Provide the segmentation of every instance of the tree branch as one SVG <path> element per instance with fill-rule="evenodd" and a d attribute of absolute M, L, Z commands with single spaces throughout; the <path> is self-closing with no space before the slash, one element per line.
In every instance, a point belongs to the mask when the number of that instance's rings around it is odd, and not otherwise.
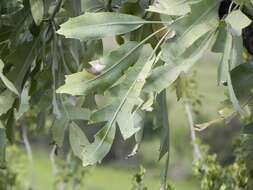
<path fill-rule="evenodd" d="M 190 105 L 187 103 L 182 103 L 184 104 L 185 112 L 187 117 L 190 130 L 193 147 L 194 162 L 195 161 L 199 160 L 201 158 L 201 154 L 200 149 L 196 141 L 197 140 L 195 131 L 194 126 L 193 116 L 191 110 Z"/>
<path fill-rule="evenodd" d="M 22 136 L 25 147 L 29 161 L 32 163 L 33 161 L 32 149 L 29 141 L 27 133 L 27 129 L 25 125 L 23 123 L 21 126 L 22 134 Z"/>

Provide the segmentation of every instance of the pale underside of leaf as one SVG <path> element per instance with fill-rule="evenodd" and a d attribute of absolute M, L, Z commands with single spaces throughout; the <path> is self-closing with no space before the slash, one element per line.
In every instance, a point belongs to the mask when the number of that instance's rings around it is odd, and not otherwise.
<path fill-rule="evenodd" d="M 148 76 L 147 82 L 144 87 L 144 91 L 149 93 L 154 92 L 160 93 L 163 89 L 167 88 L 177 79 L 181 72 L 188 72 L 197 61 L 201 58 L 208 48 L 213 41 L 214 37 L 213 32 L 210 32 L 210 33 L 206 38 L 196 50 L 194 53 L 187 58 L 180 59 L 181 63 L 179 65 L 173 66 L 173 63 L 168 63 L 162 66 L 160 66 L 154 69 L 149 77 Z"/>
<path fill-rule="evenodd" d="M 147 11 L 154 12 L 162 14 L 164 14 L 172 16 L 181 16 L 186 14 L 190 12 L 191 10 L 190 5 L 184 0 L 169 0 L 165 1 L 155 1 L 155 3 L 148 8 Z"/>
<path fill-rule="evenodd" d="M 231 32 L 236 35 L 239 36 L 241 35 L 242 31 L 242 29 L 246 27 L 252 23 L 252 20 L 249 18 L 239 9 L 239 10 L 232 11 L 226 18 L 225 21 L 231 28 Z"/>
<path fill-rule="evenodd" d="M 3 113 L 4 114 L 12 107 L 15 100 L 15 98 L 13 94 L 13 93 L 8 90 L 3 91 L 0 95 L 0 117 Z"/>
<path fill-rule="evenodd" d="M 114 54 L 112 53 L 105 58 L 107 62 L 111 61 L 111 66 L 103 71 L 100 75 L 96 76 L 92 76 L 91 74 L 86 71 L 84 71 L 70 75 L 66 76 L 65 84 L 58 89 L 56 93 L 67 93 L 73 95 L 86 95 L 90 92 L 102 92 L 109 87 L 121 77 L 122 73 L 138 59 L 139 49 L 140 51 L 141 45 L 139 48 L 137 42 L 128 42 L 120 47 L 117 51 L 116 49 Z M 115 54 L 119 51 L 120 53 Z"/>
<path fill-rule="evenodd" d="M 3 72 L 4 64 L 2 60 L 0 58 L 0 78 L 8 89 L 17 95 L 19 95 L 18 91 L 12 82 L 5 76 L 4 76 Z"/>
<path fill-rule="evenodd" d="M 36 25 L 40 25 L 41 21 L 42 23 L 44 12 L 44 5 L 43 0 L 30 0 L 31 12 L 34 20 L 36 24 Z"/>
<path fill-rule="evenodd" d="M 116 99 L 109 105 L 97 111 L 93 114 L 91 119 L 96 122 L 107 121 L 105 125 L 95 136 L 95 141 L 90 144 L 85 146 L 83 152 L 83 166 L 92 165 L 101 161 L 104 157 L 109 151 L 115 134 L 116 126 L 117 122 L 124 139 L 127 139 L 141 129 L 134 126 L 134 118 L 133 107 L 135 106 L 139 107 L 142 101 L 138 101 L 141 90 L 144 86 L 145 80 L 149 73 L 152 67 L 154 60 L 150 56 L 152 53 L 152 49 L 149 45 L 143 49 L 143 50 L 138 61 L 126 74 L 128 79 L 119 85 L 118 89 L 123 92 L 120 92 L 121 96 L 116 97 Z M 128 122 L 125 121 L 127 117 Z"/>
<path fill-rule="evenodd" d="M 178 55 L 179 57 L 199 39 L 211 31 L 215 30 L 218 26 L 219 23 L 217 11 L 218 9 L 219 1 L 207 0 L 203 0 L 191 4 L 191 13 L 185 16 L 174 23 L 171 27 L 176 33 L 175 39 L 167 43 L 166 46 L 167 51 L 162 52 L 171 56 L 171 59 L 177 59 Z M 167 61 L 169 60 L 164 60 Z"/>
<path fill-rule="evenodd" d="M 6 146 L 7 142 L 6 141 L 6 132 L 5 128 L 2 128 L 1 125 L 2 125 L 0 122 L 0 169 L 4 168 L 5 166 L 5 160 L 6 150 Z"/>
<path fill-rule="evenodd" d="M 137 29 L 142 26 L 144 20 L 140 18 L 135 16 L 117 13 L 107 12 L 102 13 L 86 13 L 77 17 L 69 19 L 66 23 L 62 24 L 60 29 L 56 32 L 63 35 L 67 38 L 74 38 L 79 39 L 83 41 L 89 40 L 100 39 L 106 37 L 113 36 L 130 32 Z"/>

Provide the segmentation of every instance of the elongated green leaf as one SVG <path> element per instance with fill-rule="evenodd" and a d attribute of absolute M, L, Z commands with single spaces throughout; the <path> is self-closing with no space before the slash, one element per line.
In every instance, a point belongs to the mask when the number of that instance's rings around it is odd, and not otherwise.
<path fill-rule="evenodd" d="M 151 59 L 152 49 L 150 46 L 145 46 L 141 54 L 139 59 L 135 65 L 126 72 L 126 79 L 121 83 L 115 87 L 117 94 L 110 104 L 97 111 L 92 115 L 91 119 L 96 122 L 101 122 L 105 121 L 107 122 L 103 128 L 95 135 L 95 141 L 88 145 L 84 145 L 83 158 L 83 166 L 92 165 L 101 161 L 109 151 L 111 147 L 114 138 L 116 127 L 116 123 L 118 123 L 121 132 L 125 140 L 134 134 L 142 128 L 134 126 L 134 114 L 135 112 L 134 107 L 140 107 L 142 101 L 139 97 L 142 89 L 144 85 L 146 79 L 151 69 L 155 59 Z M 129 120 L 126 123 L 126 117 Z"/>
<path fill-rule="evenodd" d="M 8 89 L 17 95 L 19 94 L 16 88 L 12 82 L 5 76 L 4 76 L 3 72 L 4 64 L 2 60 L 0 58 L 0 78 Z"/>
<path fill-rule="evenodd" d="M 232 11 L 230 14 L 229 13 L 225 20 L 227 24 L 231 27 L 232 33 L 238 36 L 240 36 L 242 32 L 242 29 L 246 27 L 251 24 L 252 20 L 249 18 L 239 9 L 239 10 Z"/>
<path fill-rule="evenodd" d="M 130 32 L 139 28 L 143 24 L 144 20 L 138 17 L 124 14 L 107 12 L 108 13 L 86 13 L 80 16 L 74 18 L 70 18 L 66 23 L 62 24 L 60 30 L 57 31 L 58 33 L 63 35 L 67 38 L 75 38 L 84 41 L 88 40 L 99 39 L 110 36 L 113 36 Z"/>
<path fill-rule="evenodd" d="M 221 22 L 220 23 L 218 29 L 217 39 L 216 40 L 212 48 L 212 50 L 213 52 L 222 53 L 224 50 L 226 38 L 227 32 L 226 27 L 227 27 L 225 22 L 223 21 Z"/>
<path fill-rule="evenodd" d="M 232 70 L 231 73 L 232 84 L 237 98 L 238 98 L 241 103 L 244 103 L 249 100 L 249 99 L 252 95 L 253 83 L 253 66 L 250 64 L 242 64 Z"/>
<path fill-rule="evenodd" d="M 71 121 L 76 120 L 89 120 L 91 113 L 91 111 L 90 110 L 77 106 L 68 104 L 64 106 L 66 107 L 65 108 L 67 112 L 67 116 Z"/>
<path fill-rule="evenodd" d="M 237 60 L 237 56 L 239 56 L 236 50 L 233 42 L 233 38 L 232 34 L 228 33 L 227 34 L 226 42 L 225 44 L 223 56 L 219 67 L 218 80 L 219 84 L 221 84 L 225 82 L 227 82 L 229 95 L 230 96 L 230 100 L 236 110 L 236 111 L 241 112 L 241 110 L 240 105 L 234 90 L 230 72 L 232 69 L 232 65 L 235 65 Z"/>
<path fill-rule="evenodd" d="M 169 123 L 168 116 L 167 101 L 166 90 L 164 90 L 158 95 L 157 99 L 156 114 L 156 124 L 161 128 L 160 147 L 159 160 L 161 160 L 162 159 L 164 155 L 169 154 L 170 150 L 170 136 Z"/>
<path fill-rule="evenodd" d="M 84 168 L 86 166 L 93 165 L 97 163 L 100 163 L 105 156 L 107 155 L 110 150 L 115 136 L 116 128 L 115 126 L 109 127 L 110 126 L 105 126 L 96 134 L 94 138 L 95 140 L 90 144 L 84 144 L 83 148 L 83 152 L 82 159 Z"/>
<path fill-rule="evenodd" d="M 172 16 L 181 16 L 186 14 L 190 12 L 191 10 L 190 6 L 188 3 L 188 2 L 180 0 L 168 0 L 164 1 L 155 1 L 155 3 L 148 8 L 147 11 L 154 12 L 162 14 L 164 14 Z"/>
<path fill-rule="evenodd" d="M 39 41 L 38 39 L 34 40 L 34 41 L 20 45 L 19 47 L 15 49 L 16 50 L 5 59 L 7 59 L 6 63 L 8 64 L 12 64 L 14 68 L 8 73 L 7 77 L 12 81 L 19 93 L 21 93 L 24 82 L 25 77 L 26 75 L 29 71 L 30 67 L 34 61 L 37 55 Z"/>
<path fill-rule="evenodd" d="M 107 69 L 97 76 L 93 76 L 89 73 L 84 70 L 84 71 L 70 75 L 66 76 L 65 85 L 61 86 L 57 91 L 57 93 L 65 93 L 73 95 L 86 95 L 91 92 L 102 92 L 109 87 L 114 83 L 121 77 L 125 70 L 135 63 L 138 58 L 139 51 L 141 47 L 134 49 L 138 44 L 135 42 L 128 42 L 117 49 L 104 58 L 100 59 L 105 61 L 105 64 L 109 63 L 111 66 Z"/>
<path fill-rule="evenodd" d="M 15 132 L 16 122 L 13 109 L 11 109 L 8 113 L 7 115 L 8 117 L 5 129 L 6 129 L 6 134 L 7 138 L 10 143 L 14 143 L 15 141 Z"/>
<path fill-rule="evenodd" d="M 33 18 L 36 24 L 36 25 L 40 25 L 41 22 L 43 18 L 44 12 L 44 5 L 43 0 L 28 0 L 30 1 L 31 11 Z"/>
<path fill-rule="evenodd" d="M 218 84 L 220 85 L 227 81 L 227 74 L 229 70 L 230 58 L 232 50 L 232 45 L 233 39 L 231 34 L 229 33 L 227 33 L 223 52 L 224 51 L 221 62 L 218 69 Z"/>
<path fill-rule="evenodd" d="M 203 39 L 203 41 L 199 48 L 194 52 L 193 52 L 191 56 L 187 58 L 178 58 L 180 61 L 182 63 L 175 66 L 174 67 L 170 61 L 168 64 L 166 64 L 158 67 L 154 69 L 149 77 L 148 76 L 147 82 L 144 87 L 144 91 L 148 92 L 148 93 L 152 92 L 156 92 L 159 93 L 164 89 L 168 87 L 177 79 L 181 72 L 188 72 L 191 67 L 197 62 L 197 60 L 201 58 L 208 48 L 213 41 L 213 37 L 211 33 L 204 41 Z"/>
<path fill-rule="evenodd" d="M 5 129 L 0 126 L 0 169 L 6 168 L 5 167 L 5 159 L 6 143 L 7 143 L 6 140 L 6 136 Z M 1 122 L 0 125 L 2 125 Z"/>
<path fill-rule="evenodd" d="M 29 110 L 30 106 L 29 101 L 30 101 L 30 97 L 28 93 L 30 93 L 27 91 L 29 91 L 27 87 L 25 87 L 22 92 L 21 94 L 20 101 L 19 109 L 17 111 L 15 115 L 16 117 L 16 119 L 20 119 L 20 118 L 23 114 Z"/>
<path fill-rule="evenodd" d="M 89 143 L 89 142 L 86 137 L 84 133 L 75 123 L 71 123 L 69 130 L 69 139 L 70 145 L 75 156 L 76 156 L 81 159 L 82 159 L 83 153 L 83 147 L 85 147 L 85 145 Z"/>
<path fill-rule="evenodd" d="M 173 29 L 176 34 L 173 40 L 168 42 L 164 47 L 163 53 L 172 60 L 176 60 L 178 56 L 180 56 L 189 48 L 199 39 L 211 31 L 215 31 L 219 24 L 218 13 L 217 15 L 219 5 L 219 1 L 207 0 L 202 0 L 192 3 L 191 4 L 191 13 L 187 15 L 173 24 L 172 23 L 171 29 Z M 165 61 L 166 62 L 170 61 L 167 58 Z"/>
<path fill-rule="evenodd" d="M 135 127 L 134 122 L 134 114 L 135 112 L 134 107 L 139 107 L 144 102 L 139 98 L 141 91 L 150 72 L 154 62 L 154 58 L 150 59 L 150 56 L 152 52 L 152 47 L 145 47 L 142 52 L 138 61 L 135 65 L 126 72 L 126 77 L 123 82 L 113 88 L 113 94 L 116 98 L 111 102 L 109 106 L 107 106 L 93 114 L 92 119 L 98 122 L 101 121 L 107 121 L 112 119 L 114 123 L 118 123 L 121 133 L 124 139 L 126 139 L 130 137 L 137 132 L 140 128 Z M 125 118 L 128 118 L 128 122 L 125 122 Z"/>
<path fill-rule="evenodd" d="M 58 146 L 62 146 L 63 144 L 65 133 L 65 132 L 71 121 L 78 120 L 89 120 L 90 118 L 91 112 L 87 109 L 67 103 L 66 102 L 62 108 L 61 107 L 62 111 L 61 116 L 60 118 L 56 118 L 53 124 L 52 128 L 52 132 L 53 138 L 55 142 Z"/>
<path fill-rule="evenodd" d="M 67 117 L 62 117 L 58 119 L 55 119 L 55 120 L 52 127 L 52 137 L 56 144 L 60 147 L 62 146 L 64 141 L 65 131 L 68 125 L 69 125 L 69 121 Z"/>
<path fill-rule="evenodd" d="M 15 98 L 13 94 L 14 93 L 12 93 L 8 90 L 6 90 L 0 94 L 0 117 L 3 113 L 4 115 L 12 106 L 14 102 Z"/>

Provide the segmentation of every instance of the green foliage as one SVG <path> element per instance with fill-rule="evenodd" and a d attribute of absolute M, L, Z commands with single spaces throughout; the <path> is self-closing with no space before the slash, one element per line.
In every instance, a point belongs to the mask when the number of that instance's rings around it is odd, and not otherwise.
<path fill-rule="evenodd" d="M 5 169 L 1 168 L 0 171 L 0 189 L 8 190 L 15 189 L 20 190 L 32 188 L 30 183 L 29 180 L 24 180 L 28 175 L 25 163 L 28 161 L 25 154 L 16 146 L 9 146 L 6 152 L 6 167 Z"/>
<path fill-rule="evenodd" d="M 165 190 L 169 158 L 169 133 L 168 110 L 166 102 L 166 89 L 176 82 L 178 95 L 182 96 L 186 93 L 182 77 L 183 73 L 187 73 L 204 54 L 207 50 L 222 53 L 222 57 L 218 70 L 218 84 L 227 86 L 229 98 L 229 106 L 234 106 L 235 114 L 239 113 L 242 118 L 247 117 L 248 112 L 252 110 L 251 59 L 243 60 L 245 40 L 253 40 L 245 34 L 245 29 L 251 29 L 252 1 L 232 1 L 225 15 L 220 20 L 218 14 L 220 1 L 209 0 L 161 1 L 129 0 L 102 1 L 80 0 L 74 1 L 64 0 L 32 0 L 8 1 L 1 1 L 0 12 L 0 120 L 3 125 L 0 129 L 0 159 L 1 165 L 5 160 L 5 154 L 6 144 L 16 142 L 21 139 L 18 130 L 32 115 L 37 117 L 38 126 L 45 126 L 45 123 L 53 123 L 51 129 L 52 141 L 57 148 L 64 148 L 69 142 L 72 153 L 82 161 L 83 166 L 93 165 L 101 162 L 110 150 L 114 141 L 117 125 L 125 141 L 135 135 L 137 144 L 132 155 L 136 153 L 141 140 L 145 112 L 155 108 L 156 116 L 161 121 L 156 123 L 162 128 L 160 151 L 160 160 L 168 153 L 162 185 Z M 226 173 L 218 176 L 217 171 L 224 172 L 216 163 L 215 157 L 209 156 L 206 160 L 208 165 L 205 179 L 202 185 L 204 189 L 241 188 L 231 174 L 243 165 L 238 164 L 226 169 Z M 103 45 L 105 37 L 115 38 L 119 45 L 106 55 Z M 96 129 L 91 135 L 86 129 L 92 125 Z M 228 119 L 234 112 L 221 119 Z M 187 93 L 188 99 L 195 98 Z M 65 140 L 66 132 L 70 138 Z M 246 133 L 250 133 L 247 127 Z M 224 181 L 225 187 L 220 181 Z"/>
<path fill-rule="evenodd" d="M 133 183 L 131 190 L 145 190 L 149 189 L 144 185 L 144 179 L 146 171 L 145 168 L 144 169 L 141 165 L 138 172 L 138 173 L 135 174 L 132 180 L 132 185 Z"/>
<path fill-rule="evenodd" d="M 73 18 L 69 19 L 66 23 L 62 24 L 60 30 L 57 31 L 58 33 L 63 35 L 68 38 L 75 38 L 79 39 L 83 41 L 89 40 L 100 39 L 106 37 L 113 36 L 130 32 L 139 28 L 145 22 L 141 18 L 133 16 L 116 13 L 86 13 L 86 14 Z"/>
<path fill-rule="evenodd" d="M 57 165 L 57 169 L 54 184 L 54 189 L 59 189 L 63 188 L 68 189 L 81 189 L 84 185 L 84 179 L 88 173 L 87 169 L 80 167 L 80 160 L 73 158 L 72 154 L 67 155 L 67 156 L 66 160 L 57 160 L 56 167 Z"/>
<path fill-rule="evenodd" d="M 231 189 L 240 190 L 248 190 L 252 189 L 252 181 L 253 179 L 251 174 L 252 170 L 246 161 L 244 146 L 245 142 L 244 142 L 248 137 L 243 136 L 237 145 L 235 152 L 236 158 L 234 162 L 228 166 L 224 166 L 220 165 L 215 154 L 209 156 L 207 147 L 202 147 L 202 157 L 199 161 L 195 163 L 194 170 L 195 174 L 200 179 L 201 189 L 206 190 L 211 190 L 209 189 L 218 190 L 227 190 Z"/>

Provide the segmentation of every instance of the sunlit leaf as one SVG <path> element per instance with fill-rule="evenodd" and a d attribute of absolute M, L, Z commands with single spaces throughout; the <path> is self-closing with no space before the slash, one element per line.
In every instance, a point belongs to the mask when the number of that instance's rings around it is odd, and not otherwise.
<path fill-rule="evenodd" d="M 55 119 L 55 120 L 52 127 L 51 132 L 52 130 L 52 137 L 56 144 L 60 147 L 62 146 L 64 141 L 65 131 L 68 125 L 69 125 L 69 121 L 67 117 L 62 117 L 58 119 Z"/>
<path fill-rule="evenodd" d="M 20 103 L 19 108 L 16 113 L 15 116 L 16 114 L 16 119 L 19 119 L 24 113 L 28 111 L 30 107 L 30 102 L 29 104 L 30 98 L 30 97 L 28 93 L 28 88 L 25 87 L 22 92 L 20 98 Z"/>
<path fill-rule="evenodd" d="M 42 21 L 44 13 L 44 5 L 43 0 L 28 0 L 30 1 L 31 11 L 32 15 L 34 20 L 37 25 L 41 25 L 40 24 Z"/>
<path fill-rule="evenodd" d="M 15 98 L 13 94 L 13 93 L 8 90 L 3 91 L 0 95 L 0 117 L 3 113 L 4 115 L 13 105 Z"/>
<path fill-rule="evenodd" d="M 176 60 L 178 56 L 180 56 L 198 40 L 205 35 L 210 32 L 214 32 L 218 26 L 219 22 L 217 11 L 218 11 L 219 1 L 206 0 L 197 1 L 191 4 L 191 11 L 189 14 L 178 20 L 169 27 L 175 31 L 176 35 L 173 39 L 168 41 L 163 48 L 163 53 L 172 60 Z M 169 61 L 167 59 L 163 61 Z"/>
<path fill-rule="evenodd" d="M 79 39 L 83 41 L 95 39 L 100 39 L 105 37 L 117 35 L 127 33 L 134 30 L 138 29 L 143 24 L 144 20 L 140 18 L 135 16 L 117 13 L 109 13 L 111 12 L 105 13 L 86 13 L 80 16 L 74 18 L 70 18 L 66 23 L 62 24 L 60 30 L 57 31 L 58 33 L 63 35 L 67 38 L 74 38 Z"/>
<path fill-rule="evenodd" d="M 154 12 L 162 14 L 166 14 L 172 16 L 181 16 L 186 14 L 190 12 L 191 10 L 190 6 L 188 3 L 188 2 L 180 0 L 168 0 L 164 1 L 155 1 L 155 3 L 148 8 L 147 11 Z"/>
<path fill-rule="evenodd" d="M 19 94 L 15 86 L 14 85 L 3 73 L 4 64 L 2 60 L 0 58 L 0 78 L 8 89 L 17 95 L 19 95 Z"/>
<path fill-rule="evenodd" d="M 76 156 L 80 159 L 82 159 L 83 153 L 83 149 L 85 146 L 85 145 L 89 143 L 89 142 L 86 137 L 84 133 L 75 123 L 71 123 L 71 125 L 69 129 L 69 140 L 71 148 L 75 156 Z"/>
<path fill-rule="evenodd" d="M 226 23 L 231 27 L 232 33 L 238 36 L 240 36 L 242 32 L 242 29 L 246 27 L 251 24 L 252 20 L 246 16 L 240 9 L 238 10 L 232 11 L 225 19 Z"/>
<path fill-rule="evenodd" d="M 140 130 L 140 128 L 136 127 L 134 123 L 134 107 L 140 107 L 142 102 L 139 97 L 142 89 L 144 85 L 146 79 L 151 69 L 154 62 L 154 58 L 151 59 L 152 49 L 150 46 L 146 46 L 143 50 L 141 54 L 139 59 L 135 65 L 126 72 L 126 79 L 121 83 L 115 87 L 117 94 L 115 98 L 109 105 L 104 107 L 97 111 L 92 115 L 92 120 L 96 122 L 107 122 L 103 128 L 95 136 L 95 141 L 90 144 L 85 146 L 84 150 L 83 163 L 85 166 L 94 164 L 101 161 L 104 157 L 109 151 L 111 145 L 114 138 L 116 127 L 116 123 L 118 124 L 122 135 L 125 140 L 130 137 Z M 125 118 L 128 118 L 128 122 L 126 122 Z"/>
<path fill-rule="evenodd" d="M 58 89 L 56 93 L 65 93 L 73 95 L 86 95 L 91 92 L 102 92 L 109 87 L 114 83 L 122 76 L 123 72 L 127 69 L 132 65 L 133 65 L 138 58 L 139 51 L 141 47 L 134 49 L 138 44 L 135 42 L 128 42 L 112 52 L 106 57 L 99 59 L 104 62 L 103 65 L 108 65 L 108 68 L 104 70 L 101 74 L 97 76 L 93 76 L 85 70 L 81 72 L 66 76 L 65 84 Z"/>
<path fill-rule="evenodd" d="M 4 169 L 5 167 L 6 162 L 5 159 L 5 154 L 7 142 L 6 141 L 6 131 L 2 126 L 0 126 L 0 169 Z M 0 125 L 3 125 L 1 123 L 0 123 Z"/>
<path fill-rule="evenodd" d="M 147 82 L 144 87 L 145 92 L 155 92 L 159 93 L 160 92 L 164 89 L 170 86 L 178 77 L 181 72 L 188 72 L 191 68 L 196 62 L 198 60 L 199 60 L 206 51 L 212 42 L 213 41 L 213 37 L 209 35 L 206 39 L 207 40 L 203 40 L 202 45 L 197 49 L 195 51 L 190 57 L 183 59 L 178 58 L 178 60 L 182 63 L 178 63 L 178 65 L 173 65 L 173 63 L 169 63 L 158 67 L 152 70 L 152 74 L 148 77 Z"/>

